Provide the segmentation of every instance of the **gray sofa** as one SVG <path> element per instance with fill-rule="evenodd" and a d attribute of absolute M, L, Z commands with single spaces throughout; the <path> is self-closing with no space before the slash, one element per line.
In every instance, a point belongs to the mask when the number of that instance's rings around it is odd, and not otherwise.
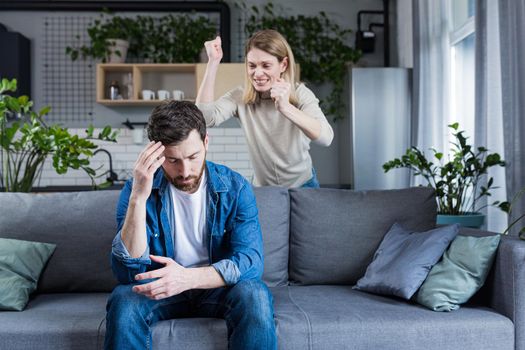
<path fill-rule="evenodd" d="M 500 245 L 493 269 L 485 285 L 469 304 L 451 313 L 433 312 L 412 302 L 355 291 L 351 288 L 363 274 L 383 236 L 394 222 L 414 230 L 425 230 L 434 226 L 436 210 L 433 193 L 424 187 L 403 190 L 358 192 L 332 189 L 305 189 L 287 190 L 269 187 L 255 189 L 265 244 L 265 266 L 264 279 L 274 295 L 275 318 L 280 349 L 479 349 L 525 349 L 525 242 L 505 236 Z M 102 347 L 105 330 L 105 307 L 107 298 L 115 284 L 110 267 L 110 246 L 115 233 L 115 208 L 119 192 L 115 191 L 33 194 L 14 194 L 0 193 L 0 237 L 56 243 L 57 247 L 41 276 L 37 291 L 23 312 L 0 312 L 0 349 L 96 349 Z M 161 321 L 152 328 L 154 349 L 227 349 L 227 332 L 225 322 L 220 319 L 193 318 Z M 483 231 L 469 230 L 461 234 L 484 235 Z"/>

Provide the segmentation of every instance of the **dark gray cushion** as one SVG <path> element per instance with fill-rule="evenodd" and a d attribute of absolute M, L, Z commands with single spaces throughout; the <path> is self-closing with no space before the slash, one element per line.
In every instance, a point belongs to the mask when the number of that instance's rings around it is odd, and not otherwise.
<path fill-rule="evenodd" d="M 69 350 L 74 349 L 103 349 L 103 338 L 99 338 L 100 327 L 105 327 L 104 322 L 106 314 L 105 307 L 109 293 L 58 293 L 56 294 L 40 294 L 30 301 L 25 310 L 21 312 L 0 312 L 0 349 L 18 350 L 37 349 Z"/>
<path fill-rule="evenodd" d="M 116 223 L 115 214 L 116 204 L 120 191 L 106 191 L 97 191 L 37 194 L 33 193 L 0 193 L 0 237 L 57 244 L 55 251 L 39 279 L 38 292 L 44 293 L 53 292 L 110 292 L 116 284 L 110 265 L 111 244 L 116 232 Z"/>
<path fill-rule="evenodd" d="M 285 285 L 288 283 L 289 232 L 289 195 L 287 189 L 276 187 L 260 187 L 254 188 L 259 214 L 259 219 L 263 236 L 264 250 L 264 267 L 263 280 L 269 287 Z"/>
<path fill-rule="evenodd" d="M 397 296 L 408 300 L 414 295 L 428 275 L 431 269 L 441 258 L 452 240 L 457 236 L 459 224 L 450 225 L 423 232 L 407 231 L 396 222 L 385 236 L 375 254 L 372 262 L 367 268 L 365 275 L 358 281 L 354 289 L 380 294 Z"/>
<path fill-rule="evenodd" d="M 433 190 L 425 187 L 396 190 L 372 191 L 357 191 L 330 189 L 290 189 L 291 208 L 290 229 L 290 256 L 289 271 L 290 279 L 296 284 L 354 284 L 364 273 L 384 235 L 396 221 L 409 230 L 424 231 L 435 227 L 436 205 Z"/>

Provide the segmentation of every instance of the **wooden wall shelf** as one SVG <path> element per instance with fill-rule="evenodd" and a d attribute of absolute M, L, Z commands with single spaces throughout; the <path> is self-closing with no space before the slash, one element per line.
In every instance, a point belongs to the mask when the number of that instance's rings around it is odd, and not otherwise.
<path fill-rule="evenodd" d="M 174 90 L 183 90 L 186 100 L 195 101 L 198 89 L 203 78 L 206 67 L 206 63 L 190 64 L 97 64 L 96 89 L 96 102 L 109 107 L 126 106 L 155 106 L 163 102 L 157 99 L 151 100 L 144 100 L 142 96 L 142 90 L 151 90 L 155 92 L 155 98 L 158 90 L 168 90 L 172 99 Z M 237 86 L 244 84 L 244 63 L 222 63 L 219 67 L 216 80 L 215 93 L 215 99 Z M 123 100 L 109 100 L 109 86 L 114 79 L 118 82 Z M 127 88 L 124 82 L 131 76 L 133 91 L 131 98 L 127 98 Z"/>

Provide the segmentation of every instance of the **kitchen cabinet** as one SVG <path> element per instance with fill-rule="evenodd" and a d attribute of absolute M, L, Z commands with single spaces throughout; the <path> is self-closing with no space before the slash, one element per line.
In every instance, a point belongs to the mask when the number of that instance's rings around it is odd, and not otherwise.
<path fill-rule="evenodd" d="M 172 99 L 174 89 L 183 91 L 185 100 L 194 101 L 199 87 L 204 75 L 206 67 L 206 63 L 190 64 L 109 64 L 98 64 L 96 70 L 96 102 L 106 106 L 154 106 L 160 103 L 157 92 L 161 90 L 168 90 Z M 231 89 L 244 84 L 244 63 L 222 63 L 219 67 L 215 87 L 215 97 L 218 98 Z M 110 84 L 117 81 L 122 99 L 113 100 L 109 98 L 110 94 Z M 156 99 L 145 100 L 142 95 L 142 90 L 152 90 L 155 94 Z M 129 82 L 131 82 L 132 90 L 129 95 Z"/>

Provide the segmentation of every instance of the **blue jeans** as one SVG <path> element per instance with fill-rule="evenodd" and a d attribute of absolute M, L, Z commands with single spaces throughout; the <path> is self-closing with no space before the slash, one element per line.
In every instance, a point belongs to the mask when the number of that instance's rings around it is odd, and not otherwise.
<path fill-rule="evenodd" d="M 320 186 L 317 178 L 315 169 L 313 167 L 312 170 L 312 177 L 306 182 L 302 185 L 301 184 L 301 188 L 320 188 Z"/>
<path fill-rule="evenodd" d="M 228 332 L 229 349 L 277 349 L 277 343 L 275 327 L 273 316 L 273 300 L 271 294 L 264 283 L 259 280 L 243 280 L 232 286 L 214 289 L 200 290 L 190 290 L 175 296 L 161 300 L 152 300 L 141 295 L 134 293 L 131 289 L 133 285 L 119 285 L 113 291 L 108 301 L 106 321 L 105 349 L 125 350 L 130 349 L 152 349 L 151 326 L 156 322 L 175 318 L 192 317 L 205 317 L 222 318 L 226 320 Z"/>

